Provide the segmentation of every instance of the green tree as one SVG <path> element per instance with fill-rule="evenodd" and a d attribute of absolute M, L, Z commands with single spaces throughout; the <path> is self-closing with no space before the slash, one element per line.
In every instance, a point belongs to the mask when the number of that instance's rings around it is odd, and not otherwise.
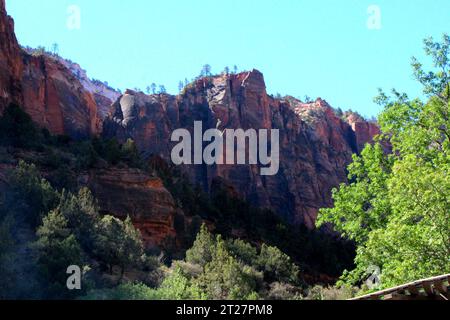
<path fill-rule="evenodd" d="M 42 178 L 35 165 L 25 163 L 24 161 L 20 161 L 18 166 L 9 174 L 8 181 L 10 187 L 6 195 L 5 204 L 6 210 L 13 212 L 28 223 L 33 227 L 37 227 L 41 222 L 43 217 L 51 210 L 56 207 L 59 199 L 59 195 L 50 185 L 46 180 Z"/>
<path fill-rule="evenodd" d="M 69 297 L 70 293 L 67 289 L 66 284 L 67 276 L 66 271 L 69 266 L 74 265 L 82 266 L 83 260 L 83 254 L 82 249 L 71 230 L 68 226 L 68 222 L 63 215 L 56 211 L 52 211 L 48 216 L 43 219 L 43 223 L 37 232 L 38 239 L 37 244 L 39 254 L 38 263 L 41 269 L 42 274 L 48 288 L 47 291 L 48 298 L 56 298 Z"/>
<path fill-rule="evenodd" d="M 267 279 L 275 281 L 297 284 L 299 282 L 298 278 L 299 274 L 299 268 L 291 261 L 290 257 L 285 254 L 275 247 L 268 246 L 264 243 L 261 248 L 260 254 L 258 258 L 258 264 L 260 268 L 265 274 Z"/>
<path fill-rule="evenodd" d="M 143 245 L 139 231 L 135 229 L 129 217 L 124 221 L 111 216 L 104 216 L 98 224 L 97 235 L 96 248 L 95 252 L 97 257 L 108 266 L 110 273 L 114 272 L 112 267 L 116 266 L 120 267 L 122 277 L 127 267 L 138 266 L 142 261 L 142 259 L 144 254 Z"/>
<path fill-rule="evenodd" d="M 436 71 L 425 72 L 417 59 L 413 59 L 412 65 L 416 79 L 424 86 L 424 93 L 428 95 L 428 99 L 425 103 L 418 99 L 410 100 L 407 95 L 393 90 L 394 98 L 389 97 L 381 91 L 376 101 L 385 107 L 378 119 L 383 133 L 379 140 L 385 145 L 389 144 L 394 152 L 389 155 L 384 154 L 381 144 L 367 146 L 360 156 L 354 158 L 354 163 L 349 167 L 350 183 L 333 192 L 334 208 L 321 210 L 318 221 L 319 225 L 329 222 L 339 231 L 357 242 L 356 270 L 345 272 L 342 279 L 345 284 L 359 284 L 367 277 L 366 270 L 373 265 L 380 267 L 382 271 L 381 280 L 382 287 L 388 287 L 423 278 L 450 272 L 450 158 L 449 154 L 450 140 L 450 63 L 449 56 L 450 38 L 445 34 L 442 43 L 436 42 L 432 39 L 425 40 L 425 53 L 431 57 Z"/>
<path fill-rule="evenodd" d="M 56 56 L 59 54 L 59 44 L 57 43 L 53 43 L 51 47 L 52 49 L 52 54 Z"/>
<path fill-rule="evenodd" d="M 197 264 L 203 267 L 212 260 L 213 252 L 215 248 L 215 241 L 213 237 L 207 228 L 205 224 L 203 224 L 192 247 L 186 253 L 186 261 L 193 264 Z"/>
<path fill-rule="evenodd" d="M 204 272 L 195 282 L 205 292 L 208 299 L 213 299 L 217 300 L 224 299 L 238 300 L 249 299 L 254 299 L 258 298 L 257 292 L 259 283 L 263 276 L 250 267 L 240 263 L 230 254 L 226 248 L 225 242 L 218 236 L 216 245 L 212 256 L 212 260 L 206 264 Z"/>
<path fill-rule="evenodd" d="M 209 64 L 205 64 L 202 68 L 200 75 L 200 76 L 205 77 L 211 76 L 211 66 Z"/>
<path fill-rule="evenodd" d="M 133 167 L 141 167 L 142 165 L 142 160 L 139 152 L 135 142 L 131 139 L 127 139 L 127 141 L 123 144 L 121 149 L 122 153 L 122 159 L 128 164 Z"/>
<path fill-rule="evenodd" d="M 86 252 L 92 253 L 94 249 L 94 244 L 96 240 L 96 226 L 99 219 L 98 210 L 98 206 L 89 189 L 83 188 L 76 194 L 67 193 L 63 191 L 59 205 L 55 210 L 57 213 L 62 215 L 67 221 L 68 227 L 72 230 L 78 241 Z"/>
<path fill-rule="evenodd" d="M 227 248 L 232 255 L 247 265 L 255 265 L 258 261 L 258 254 L 257 249 L 250 244 L 244 241 L 239 239 L 229 240 L 226 242 Z"/>
<path fill-rule="evenodd" d="M 39 131 L 29 115 L 18 106 L 14 104 L 10 104 L 4 111 L 3 115 L 0 118 L 0 144 L 21 148 L 32 148 L 38 146 L 42 141 L 41 133 Z"/>
<path fill-rule="evenodd" d="M 160 299 L 169 300 L 205 300 L 205 295 L 198 286 L 194 283 L 192 281 L 189 277 L 185 275 L 180 267 L 176 266 L 167 277 L 166 277 L 158 290 L 158 295 Z"/>
<path fill-rule="evenodd" d="M 367 145 L 360 156 L 354 156 L 352 164 L 348 167 L 350 184 L 342 184 L 339 189 L 333 190 L 334 208 L 321 209 L 318 221 L 318 226 L 328 222 L 332 223 L 337 231 L 338 231 L 344 236 L 355 241 L 359 244 L 365 243 L 372 230 L 385 227 L 387 222 L 387 217 L 390 212 L 390 204 L 387 194 L 387 181 L 390 176 L 392 169 L 392 157 L 385 154 L 381 144 Z"/>
<path fill-rule="evenodd" d="M 150 86 L 152 94 L 156 94 L 156 90 L 157 86 L 155 83 L 152 83 Z"/>
<path fill-rule="evenodd" d="M 167 91 L 164 85 L 160 85 L 159 88 L 159 94 L 166 94 L 167 92 Z"/>

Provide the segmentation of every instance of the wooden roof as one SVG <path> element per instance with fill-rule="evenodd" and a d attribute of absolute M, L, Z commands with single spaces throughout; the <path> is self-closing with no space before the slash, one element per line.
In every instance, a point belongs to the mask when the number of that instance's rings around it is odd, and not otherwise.
<path fill-rule="evenodd" d="M 384 290 L 359 297 L 350 300 L 449 300 L 450 296 L 449 290 L 450 284 L 450 274 L 434 277 L 416 281 L 407 284 Z"/>

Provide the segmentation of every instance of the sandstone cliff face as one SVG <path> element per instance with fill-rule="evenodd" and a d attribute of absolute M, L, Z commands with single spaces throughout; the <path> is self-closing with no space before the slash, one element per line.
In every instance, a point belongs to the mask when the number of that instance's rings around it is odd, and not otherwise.
<path fill-rule="evenodd" d="M 183 93 L 177 96 L 163 94 L 150 96 L 129 90 L 115 101 L 112 107 L 108 108 L 109 103 L 117 98 L 117 93 L 98 86 L 89 81 L 79 66 L 46 55 L 36 56 L 23 51 L 18 44 L 14 32 L 14 22 L 6 15 L 5 0 L 0 0 L 0 112 L 11 102 L 21 105 L 38 124 L 47 128 L 54 134 L 66 134 L 76 138 L 83 138 L 102 133 L 106 137 L 117 137 L 122 142 L 131 137 L 145 155 L 158 155 L 169 161 L 173 145 L 169 140 L 174 129 L 185 128 L 192 132 L 194 121 L 202 121 L 204 131 L 211 128 L 224 129 L 280 129 L 280 170 L 276 176 L 261 176 L 258 165 L 201 165 L 183 166 L 186 172 L 194 183 L 201 185 L 207 191 L 214 191 L 214 181 L 226 181 L 237 193 L 256 206 L 272 209 L 292 222 L 305 224 L 313 227 L 319 208 L 331 205 L 331 189 L 346 180 L 346 166 L 350 163 L 352 154 L 360 151 L 379 131 L 375 125 L 351 116 L 345 121 L 337 117 L 330 106 L 322 99 L 306 104 L 293 98 L 275 99 L 267 94 L 263 74 L 256 70 L 234 75 L 226 75 L 200 79 L 189 85 Z M 110 211 L 120 216 L 130 214 L 131 206 L 137 204 L 138 209 L 134 221 L 150 234 L 153 229 L 162 235 L 173 235 L 172 220 L 175 206 L 162 189 L 146 188 L 147 180 L 136 174 L 117 171 L 91 174 L 89 182 L 106 211 Z M 160 207 L 146 211 L 149 201 L 153 196 L 163 203 Z M 161 236 L 146 235 L 161 242 Z"/>
<path fill-rule="evenodd" d="M 356 143 L 359 150 L 362 150 L 364 146 L 367 142 L 373 142 L 373 138 L 381 133 L 380 129 L 376 123 L 370 122 L 365 121 L 357 116 L 353 114 L 346 118 L 352 129 L 355 133 Z"/>
<path fill-rule="evenodd" d="M 20 92 L 20 78 L 22 70 L 21 55 L 20 56 L 21 51 L 14 33 L 14 21 L 7 15 L 5 7 L 5 0 L 0 0 L 0 111 L 2 111 L 4 106 L 11 102 L 15 96 L 18 96 Z"/>
<path fill-rule="evenodd" d="M 97 117 L 97 105 L 92 95 L 85 91 L 80 82 L 61 64 L 57 61 L 45 56 L 31 56 L 23 53 L 24 69 L 21 82 L 22 104 L 26 112 L 30 114 L 34 121 L 46 128 L 51 132 L 55 134 L 64 134 L 79 139 L 86 138 L 99 133 L 99 127 L 100 123 Z"/>
<path fill-rule="evenodd" d="M 175 203 L 171 195 L 164 187 L 162 182 L 159 178 L 153 177 L 137 169 L 123 168 L 110 168 L 92 171 L 86 176 L 85 184 L 92 190 L 94 195 L 98 200 L 101 211 L 106 214 L 111 214 L 117 217 L 124 219 L 129 216 L 137 228 L 141 231 L 144 242 L 148 247 L 163 245 L 166 240 L 176 238 L 176 233 L 174 227 L 174 218 L 177 212 Z"/>
<path fill-rule="evenodd" d="M 113 89 L 106 83 L 97 80 L 93 80 L 88 77 L 86 70 L 82 69 L 80 65 L 69 60 L 63 59 L 62 57 L 56 56 L 55 59 L 66 67 L 77 79 L 82 85 L 84 90 L 92 94 L 94 98 L 97 105 L 97 114 L 101 121 L 102 122 L 106 117 L 110 110 L 111 105 L 120 97 L 120 93 Z"/>
<path fill-rule="evenodd" d="M 186 127 L 193 135 L 193 121 L 202 121 L 204 131 L 211 128 L 223 129 L 280 129 L 280 172 L 274 176 L 261 176 L 257 165 L 185 165 L 184 169 L 195 183 L 200 184 L 206 191 L 213 191 L 213 180 L 218 177 L 228 182 L 241 196 L 257 206 L 273 209 L 293 223 L 304 223 L 310 227 L 314 226 L 319 208 L 331 205 L 331 190 L 346 180 L 346 166 L 350 163 L 352 154 L 361 151 L 365 143 L 370 142 L 377 131 L 367 122 L 346 122 L 336 116 L 332 108 L 324 100 L 319 99 L 313 103 L 307 104 L 293 98 L 275 99 L 267 94 L 263 75 L 257 70 L 235 75 L 226 75 L 201 79 L 192 84 L 180 96 L 160 95 L 149 96 L 129 90 L 114 104 L 110 115 L 104 123 L 104 135 L 124 141 L 129 138 L 135 140 L 139 148 L 148 155 L 158 155 L 170 161 L 170 153 L 174 144 L 169 141 L 173 130 Z"/>
<path fill-rule="evenodd" d="M 100 123 L 97 116 L 97 104 L 92 94 L 86 91 L 83 86 L 63 64 L 45 55 L 33 56 L 28 54 L 20 48 L 14 33 L 14 22 L 7 14 L 5 8 L 5 0 L 0 0 L 0 113 L 10 103 L 15 103 L 23 107 L 25 111 L 29 113 L 35 122 L 42 126 L 48 128 L 53 134 L 65 134 L 75 138 L 84 138 L 99 133 Z"/>

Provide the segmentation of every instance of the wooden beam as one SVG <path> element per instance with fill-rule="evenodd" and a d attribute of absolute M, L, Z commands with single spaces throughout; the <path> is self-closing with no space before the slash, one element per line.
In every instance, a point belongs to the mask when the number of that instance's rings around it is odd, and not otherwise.
<path fill-rule="evenodd" d="M 431 281 L 425 281 L 422 283 L 422 287 L 423 287 L 425 291 L 428 296 L 434 296 L 435 294 L 433 288 L 433 282 Z"/>
<path fill-rule="evenodd" d="M 396 293 L 403 292 L 406 290 L 412 295 L 407 295 L 413 299 L 427 298 L 432 299 L 441 298 L 442 292 L 441 294 L 440 290 L 447 290 L 444 296 L 448 297 L 448 286 L 445 286 L 445 282 L 450 283 L 450 274 L 424 279 L 412 282 L 411 283 L 384 290 L 374 293 L 352 299 L 350 300 L 367 300 L 380 299 L 387 296 L 392 299 L 396 295 L 392 296 L 389 295 Z M 421 291 L 422 287 L 427 296 L 423 296 L 420 291 Z M 434 284 L 437 280 L 438 286 L 434 290 Z M 439 284 L 440 283 L 442 284 L 442 289 Z"/>
<path fill-rule="evenodd" d="M 448 291 L 448 287 L 446 286 L 442 280 L 438 280 L 434 281 L 434 288 L 440 293 L 444 295 L 447 295 Z"/>
<path fill-rule="evenodd" d="M 419 291 L 415 285 L 412 285 L 407 288 L 407 289 L 411 295 L 416 296 L 420 294 Z"/>

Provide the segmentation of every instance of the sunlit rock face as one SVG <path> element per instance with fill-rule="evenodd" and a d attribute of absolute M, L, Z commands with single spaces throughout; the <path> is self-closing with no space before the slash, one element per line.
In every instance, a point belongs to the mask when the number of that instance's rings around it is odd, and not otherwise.
<path fill-rule="evenodd" d="M 114 103 L 109 117 L 105 120 L 103 133 L 106 138 L 116 137 L 121 141 L 132 138 L 145 155 L 158 155 L 169 161 L 174 143 L 170 142 L 172 132 L 179 128 L 186 128 L 194 135 L 194 121 L 202 121 L 203 130 L 214 128 L 221 130 L 230 129 L 280 129 L 280 170 L 275 176 L 261 176 L 259 165 L 187 165 L 183 167 L 193 182 L 200 185 L 207 191 L 213 191 L 215 178 L 222 178 L 243 198 L 259 207 L 272 209 L 293 223 L 303 223 L 313 228 L 319 208 L 331 206 L 331 190 L 346 180 L 346 167 L 351 161 L 352 154 L 360 152 L 366 143 L 371 142 L 374 135 L 378 133 L 377 127 L 362 120 L 351 119 L 347 121 L 338 117 L 326 101 L 319 99 L 312 103 L 305 103 L 290 97 L 277 99 L 267 94 L 264 78 L 261 72 L 254 70 L 244 73 L 218 76 L 199 79 L 190 85 L 178 96 L 165 95 L 147 95 L 129 90 Z"/>
<path fill-rule="evenodd" d="M 14 22 L 7 14 L 5 8 L 5 1 L 1 0 L 0 5 L 0 112 L 12 102 L 24 108 L 26 112 L 30 114 L 34 121 L 54 134 L 64 134 L 76 138 L 85 138 L 99 133 L 101 122 L 98 116 L 97 103 L 92 93 L 86 90 L 82 84 L 69 69 L 56 58 L 46 55 L 31 55 L 22 50 L 18 43 L 14 33 Z"/>

